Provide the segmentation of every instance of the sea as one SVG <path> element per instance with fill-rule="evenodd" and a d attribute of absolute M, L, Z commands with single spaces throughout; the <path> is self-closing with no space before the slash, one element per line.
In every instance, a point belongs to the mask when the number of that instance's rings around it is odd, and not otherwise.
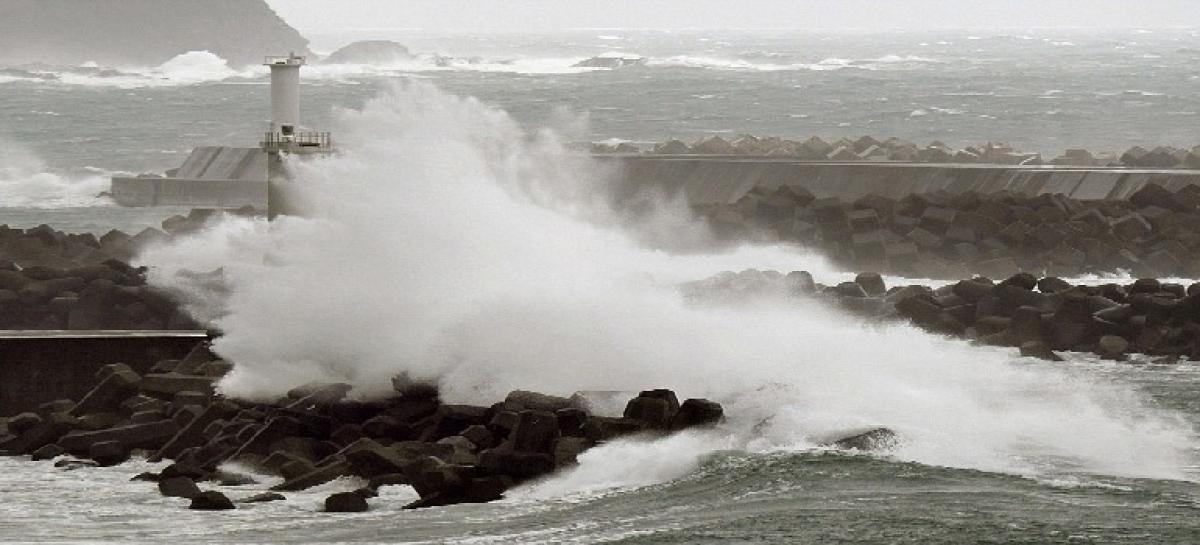
<path fill-rule="evenodd" d="M 559 149 L 578 142 L 652 142 L 749 135 L 893 138 L 958 147 L 998 141 L 1051 158 L 1072 147 L 1119 153 L 1135 145 L 1192 148 L 1200 141 L 1200 30 L 851 32 L 582 29 L 531 35 L 376 29 L 313 34 L 314 49 L 326 53 L 357 39 L 393 39 L 410 47 L 412 60 L 385 65 L 309 65 L 302 70 L 302 124 L 332 130 L 343 157 L 304 166 L 321 218 L 271 225 L 241 218 L 142 257 L 156 282 L 174 286 L 176 268 L 225 269 L 233 296 L 192 306 L 221 320 L 228 337 L 216 349 L 243 367 L 223 386 L 231 395 L 264 396 L 281 373 L 375 383 L 384 373 L 405 367 L 435 377 L 454 401 L 490 404 L 515 387 L 559 393 L 663 387 L 723 401 L 731 422 L 711 432 L 615 442 L 589 451 L 576 468 L 512 491 L 499 503 L 401 511 L 416 495 L 409 487 L 384 487 L 367 514 L 321 514 L 325 495 L 362 486 L 350 478 L 228 513 L 199 513 L 130 476 L 158 466 L 140 461 L 112 468 L 59 469 L 17 458 L 0 458 L 0 542 L 346 543 L 1200 543 L 1200 366 L 1136 357 L 1120 364 L 1071 353 L 1060 363 L 1039 362 L 894 325 L 867 324 L 811 302 L 696 309 L 681 302 L 669 286 L 743 268 L 810 271 L 827 283 L 853 276 L 803 249 L 747 247 L 707 256 L 662 243 L 682 232 L 677 217 L 635 226 L 587 199 L 599 177 Z M 177 167 L 195 145 L 254 146 L 269 122 L 268 78 L 264 66 L 237 67 L 199 50 L 155 66 L 28 67 L 0 72 L 0 224 L 102 234 L 113 228 L 135 233 L 186 208 L 119 208 L 101 195 L 114 173 L 160 172 Z M 879 425 L 897 430 L 900 445 L 881 452 L 845 452 L 820 446 L 832 438 Z M 616 70 L 574 66 L 596 56 L 642 59 Z M 259 475 L 260 484 L 222 489 L 234 499 L 267 489 L 273 478 Z M 337 275 L 337 290 L 320 283 Z"/>

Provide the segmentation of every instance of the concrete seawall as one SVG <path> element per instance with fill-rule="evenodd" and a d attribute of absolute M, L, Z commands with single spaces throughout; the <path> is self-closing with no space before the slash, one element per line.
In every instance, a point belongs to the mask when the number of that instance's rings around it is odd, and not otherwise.
<path fill-rule="evenodd" d="M 39 404 L 60 399 L 79 399 L 96 385 L 95 374 L 103 365 L 120 362 L 143 374 L 158 360 L 183 358 L 195 345 L 209 337 L 205 331 L 12 331 L 0 330 L 0 416 L 36 410 Z"/>
<path fill-rule="evenodd" d="M 614 155 L 597 157 L 603 161 L 618 161 L 626 193 L 645 187 L 658 187 L 671 194 L 684 193 L 691 204 L 731 204 L 756 186 L 772 189 L 784 185 L 803 187 L 819 198 L 834 197 L 850 200 L 872 193 L 898 199 L 909 194 L 939 191 L 993 193 L 1006 190 L 1031 196 L 1045 193 L 1066 195 L 1079 200 L 1125 199 L 1148 183 L 1156 183 L 1173 191 L 1191 184 L 1200 185 L 1200 170 L 1159 170 L 1095 167 L 1012 166 L 1002 165 L 844 162 L 814 162 L 789 159 L 736 156 L 666 155 Z"/>

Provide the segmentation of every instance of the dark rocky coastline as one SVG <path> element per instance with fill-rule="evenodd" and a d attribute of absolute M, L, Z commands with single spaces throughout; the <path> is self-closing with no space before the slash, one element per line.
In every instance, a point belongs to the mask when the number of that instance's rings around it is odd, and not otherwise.
<path fill-rule="evenodd" d="M 133 236 L 115 229 L 99 237 L 89 233 L 65 233 L 44 225 L 28 229 L 16 229 L 0 224 L 0 329 L 81 330 L 95 329 L 118 330 L 160 330 L 203 329 L 203 325 L 198 323 L 181 310 L 174 295 L 146 284 L 146 268 L 129 266 L 128 261 L 144 247 L 196 231 L 218 214 L 253 215 L 253 209 L 225 212 L 198 208 L 186 216 L 174 216 L 162 222 L 163 230 L 147 228 Z"/>
<path fill-rule="evenodd" d="M 590 150 L 595 153 L 645 153 L 675 155 L 739 155 L 796 159 L 809 161 L 950 163 L 1004 165 L 1047 165 L 1093 167 L 1126 167 L 1168 169 L 1200 169 L 1200 146 L 1187 149 L 1161 145 L 1151 149 L 1135 146 L 1120 154 L 1105 152 L 1094 153 L 1085 149 L 1068 149 L 1060 156 L 1047 160 L 1040 153 L 1017 150 L 1006 144 L 991 142 L 981 145 L 955 149 L 940 141 L 935 141 L 923 147 L 901 138 L 877 139 L 869 135 L 854 139 L 846 138 L 830 141 L 815 136 L 805 140 L 795 140 L 771 136 L 742 135 L 732 140 L 713 135 L 689 144 L 677 139 L 655 144 L 649 151 L 628 143 L 593 143 Z"/>
<path fill-rule="evenodd" d="M 684 295 L 701 302 L 734 302 L 753 297 L 817 299 L 855 315 L 871 319 L 908 322 L 927 331 L 986 345 L 1018 348 L 1021 355 L 1056 361 L 1063 359 L 1055 351 L 1091 353 L 1108 360 L 1123 361 L 1136 353 L 1161 363 L 1174 363 L 1183 359 L 1200 360 L 1200 282 L 1186 285 L 1145 278 L 1128 283 L 1105 283 L 1094 285 L 1076 285 L 1056 277 L 1039 277 L 1023 272 L 998 281 L 980 276 L 933 288 L 918 284 L 887 287 L 883 278 L 877 273 L 860 273 L 855 279 L 832 286 L 815 283 L 809 273 L 748 270 L 737 273 L 728 272 L 684 286 Z"/>
<path fill-rule="evenodd" d="M 725 418 L 721 405 L 704 399 L 679 400 L 671 390 L 645 390 L 629 401 L 621 418 L 591 415 L 587 395 L 559 397 L 517 390 L 491 407 L 442 403 L 435 387 L 397 376 L 393 398 L 368 402 L 347 400 L 348 384 L 310 384 L 295 388 L 274 402 L 257 403 L 225 398 L 214 392 L 214 383 L 233 367 L 200 344 L 182 360 L 163 360 L 143 376 L 122 364 L 105 365 L 96 376 L 96 386 L 80 400 L 61 400 L 45 404 L 38 411 L 0 418 L 0 454 L 29 456 L 36 461 L 55 460 L 55 467 L 70 469 L 120 464 L 139 453 L 154 461 L 173 461 L 159 473 L 136 475 L 132 479 L 153 482 L 163 495 L 186 498 L 192 509 L 215 510 L 280 499 L 288 492 L 307 489 L 345 476 L 357 476 L 369 484 L 355 492 L 334 494 L 325 501 L 326 511 L 349 512 L 366 510 L 381 485 L 411 485 L 421 497 L 406 509 L 497 500 L 512 486 L 576 464 L 577 455 L 596 445 L 624 436 L 652 437 L 718 424 Z M 224 462 L 236 462 L 284 479 L 271 493 L 232 499 L 213 487 L 252 484 L 252 478 L 221 469 Z M 849 448 L 874 444 L 880 431 L 869 437 L 854 436 L 842 440 Z"/>
<path fill-rule="evenodd" d="M 1078 200 L 1056 194 L 1026 195 L 1003 191 L 988 194 L 935 192 L 894 199 L 873 194 L 848 202 L 833 198 L 818 199 L 801 187 L 783 186 L 771 191 L 758 186 L 733 204 L 697 205 L 697 212 L 708 220 L 717 234 L 727 240 L 791 241 L 818 250 L 843 270 L 869 270 L 915 278 L 960 279 L 979 274 L 999 279 L 1020 272 L 1059 276 L 1126 272 L 1136 277 L 1200 277 L 1200 186 L 1190 185 L 1173 192 L 1151 182 L 1125 200 Z"/>

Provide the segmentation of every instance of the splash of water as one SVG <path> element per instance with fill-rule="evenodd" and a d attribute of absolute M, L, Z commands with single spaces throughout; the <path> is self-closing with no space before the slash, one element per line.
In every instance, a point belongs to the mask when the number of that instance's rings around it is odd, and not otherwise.
<path fill-rule="evenodd" d="M 29 148 L 17 142 L 0 137 L 0 207 L 55 208 L 104 205 L 109 201 L 98 197 L 99 193 L 108 189 L 108 173 L 98 171 L 82 176 L 70 176 L 51 171 L 40 157 Z"/>
<path fill-rule="evenodd" d="M 297 165 L 297 197 L 310 213 L 270 224 L 236 219 L 143 256 L 157 285 L 196 290 L 175 273 L 223 267 L 228 294 L 194 291 L 193 311 L 214 319 L 225 333 L 214 349 L 237 364 L 220 388 L 229 395 L 263 399 L 309 379 L 350 381 L 364 394 L 384 393 L 390 376 L 400 371 L 438 382 L 447 401 L 491 403 L 517 387 L 564 395 L 579 390 L 635 390 L 658 386 L 722 401 L 731 417 L 728 437 L 688 442 L 691 452 L 735 445 L 754 450 L 813 447 L 848 429 L 888 425 L 905 439 L 894 455 L 924 463 L 1025 473 L 1067 467 L 1108 473 L 1179 477 L 1190 445 L 1188 428 L 1171 415 L 1154 409 L 1135 392 L 1057 368 L 1018 362 L 1007 351 L 971 347 L 899 325 L 867 325 L 819 305 L 781 301 L 710 307 L 688 304 L 677 294 L 677 283 L 749 266 L 837 274 L 816 258 L 783 248 L 749 247 L 718 255 L 671 252 L 664 241 L 703 238 L 705 229 L 678 212 L 629 216 L 613 206 L 603 169 L 563 150 L 554 131 L 525 132 L 507 114 L 472 99 L 449 96 L 426 84 L 397 87 L 355 111 L 339 111 L 336 129 L 343 151 L 338 156 Z M 637 459 L 613 445 L 586 457 L 573 487 L 599 486 L 613 475 L 594 464 L 627 464 Z"/>

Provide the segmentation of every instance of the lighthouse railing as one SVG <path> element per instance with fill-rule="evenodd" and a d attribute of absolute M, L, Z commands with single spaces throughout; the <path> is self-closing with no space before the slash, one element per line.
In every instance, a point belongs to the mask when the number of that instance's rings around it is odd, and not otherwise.
<path fill-rule="evenodd" d="M 286 151 L 298 148 L 315 149 L 328 149 L 332 148 L 331 132 L 298 132 L 286 136 L 278 132 L 270 131 L 265 133 L 264 138 L 260 144 L 262 148 L 268 151 Z"/>

